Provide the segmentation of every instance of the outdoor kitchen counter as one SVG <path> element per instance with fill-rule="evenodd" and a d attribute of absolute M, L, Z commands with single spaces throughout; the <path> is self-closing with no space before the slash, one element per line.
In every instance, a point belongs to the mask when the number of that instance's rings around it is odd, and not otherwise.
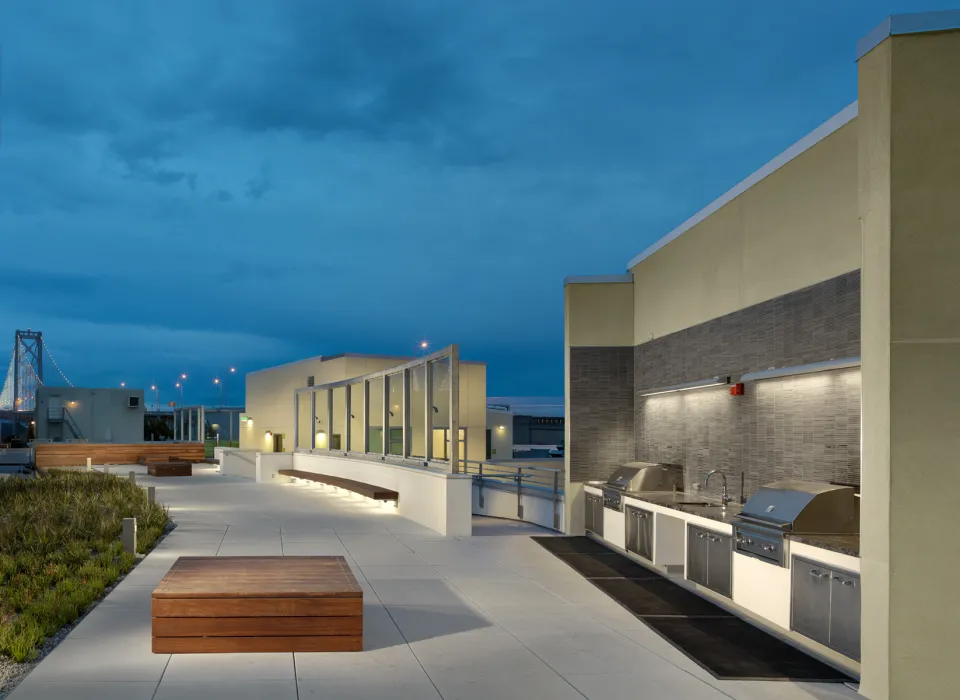
<path fill-rule="evenodd" d="M 789 534 L 787 536 L 789 540 L 805 544 L 822 549 L 855 557 L 860 557 L 860 534 L 840 535 L 815 535 Z"/>
<path fill-rule="evenodd" d="M 686 502 L 713 502 L 700 494 L 683 492 L 625 492 L 624 496 L 688 514 L 727 524 L 732 523 L 733 519 L 741 510 L 740 504 L 730 502 L 726 508 L 696 506 L 690 505 Z"/>

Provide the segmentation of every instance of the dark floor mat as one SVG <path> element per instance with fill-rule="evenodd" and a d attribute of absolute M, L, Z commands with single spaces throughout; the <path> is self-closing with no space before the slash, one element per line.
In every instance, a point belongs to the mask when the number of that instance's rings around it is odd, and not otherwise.
<path fill-rule="evenodd" d="M 638 617 L 655 616 L 731 616 L 728 612 L 709 601 L 679 586 L 663 577 L 652 579 L 637 580 L 624 578 L 616 579 L 594 579 L 590 581 Z"/>
<path fill-rule="evenodd" d="M 851 681 L 850 677 L 739 618 L 649 568 L 643 566 L 589 538 L 583 537 L 533 537 L 539 544 L 569 565 L 657 632 L 661 636 L 717 678 L 727 680 L 776 680 L 834 682 Z M 597 572 L 627 572 L 622 577 Z M 636 570 L 636 566 L 643 572 L 631 579 Z"/>
<path fill-rule="evenodd" d="M 563 537 L 541 536 L 533 536 L 532 539 L 550 552 L 558 555 L 562 553 L 613 553 L 609 548 L 588 537 L 582 536 Z"/>
<path fill-rule="evenodd" d="M 608 550 L 603 553 L 555 553 L 557 557 L 588 579 L 601 578 L 620 578 L 653 579 L 660 578 L 659 574 L 614 552 Z"/>
<path fill-rule="evenodd" d="M 653 617 L 643 619 L 647 624 L 693 660 L 720 679 L 753 680 L 784 680 L 816 682 L 845 682 L 853 679 L 735 616 L 718 618 L 698 617 Z"/>

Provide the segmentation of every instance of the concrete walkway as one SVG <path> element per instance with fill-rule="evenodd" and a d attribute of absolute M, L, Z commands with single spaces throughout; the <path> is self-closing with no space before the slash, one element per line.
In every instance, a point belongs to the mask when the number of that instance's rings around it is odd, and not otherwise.
<path fill-rule="evenodd" d="M 474 538 L 444 538 L 379 507 L 303 485 L 256 484 L 200 465 L 192 478 L 141 479 L 157 486 L 158 500 L 168 503 L 179 527 L 124 580 L 10 695 L 10 700 L 110 700 L 241 699 L 300 700 L 307 699 L 477 700 L 493 698 L 535 700 L 636 699 L 743 700 L 847 699 L 860 697 L 842 685 L 717 681 L 585 580 L 529 539 L 533 527 L 501 521 L 477 520 Z M 364 653 L 153 655 L 150 649 L 150 594 L 174 561 L 181 555 L 344 555 L 364 588 Z"/>

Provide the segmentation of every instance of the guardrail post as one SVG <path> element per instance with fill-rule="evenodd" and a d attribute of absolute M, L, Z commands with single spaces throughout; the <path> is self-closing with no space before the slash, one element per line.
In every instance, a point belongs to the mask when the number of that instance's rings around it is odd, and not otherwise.
<path fill-rule="evenodd" d="M 478 475 L 477 480 L 478 484 L 479 506 L 481 509 L 484 508 L 483 483 L 483 464 L 481 461 L 478 465 Z"/>
<path fill-rule="evenodd" d="M 137 523 L 135 518 L 124 518 L 122 522 L 122 541 L 123 551 L 126 553 L 136 554 L 137 528 Z"/>
<path fill-rule="evenodd" d="M 136 485 L 136 472 L 134 471 L 129 471 L 128 478 L 131 484 Z"/>
<path fill-rule="evenodd" d="M 523 511 L 521 487 L 522 481 L 522 467 L 517 467 L 517 474 L 516 478 L 517 488 L 517 516 L 521 521 L 523 518 Z"/>
<path fill-rule="evenodd" d="M 148 504 L 154 504 L 156 501 L 155 495 L 156 491 L 156 486 L 149 486 L 146 488 L 147 492 Z"/>
<path fill-rule="evenodd" d="M 559 530 L 559 512 L 558 508 L 559 500 L 559 472 L 554 471 L 553 480 L 553 527 L 555 530 Z"/>
<path fill-rule="evenodd" d="M 92 469 L 92 458 L 87 456 L 86 461 L 86 471 L 91 471 Z"/>

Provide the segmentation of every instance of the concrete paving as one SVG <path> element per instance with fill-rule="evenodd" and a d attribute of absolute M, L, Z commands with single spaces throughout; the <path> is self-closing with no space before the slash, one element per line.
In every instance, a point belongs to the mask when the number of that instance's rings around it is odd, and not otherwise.
<path fill-rule="evenodd" d="M 130 700 L 241 699 L 302 700 L 309 698 L 364 700 L 383 697 L 398 700 L 521 698 L 525 700 L 604 700 L 673 698 L 695 700 L 840 700 L 860 697 L 842 684 L 718 681 L 528 537 L 545 531 L 509 521 L 476 519 L 474 538 L 445 538 L 390 511 L 350 497 L 329 493 L 318 486 L 257 484 L 243 478 L 224 476 L 203 464 L 190 477 L 138 480 L 157 487 L 157 499 L 169 505 L 178 526 L 9 696 L 10 700 Z M 282 555 L 343 555 L 364 589 L 364 653 L 153 655 L 150 649 L 150 592 L 181 555 Z"/>

